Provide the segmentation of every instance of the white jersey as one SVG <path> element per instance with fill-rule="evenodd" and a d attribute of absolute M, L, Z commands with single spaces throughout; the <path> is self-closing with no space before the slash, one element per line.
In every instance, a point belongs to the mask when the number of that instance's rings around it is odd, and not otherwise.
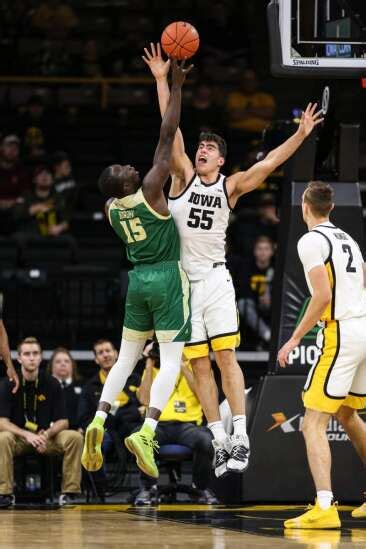
<path fill-rule="evenodd" d="M 190 280 L 201 280 L 212 268 L 215 263 L 225 263 L 225 248 L 226 234 L 231 210 L 229 205 L 226 187 L 226 177 L 220 173 L 215 183 L 207 184 L 203 183 L 196 173 L 191 181 L 182 193 L 176 197 L 169 197 L 169 208 L 177 226 L 181 243 L 181 263 Z"/>
<path fill-rule="evenodd" d="M 342 320 L 359 317 L 366 316 L 366 293 L 364 285 L 363 265 L 364 261 L 358 244 L 352 237 L 341 229 L 336 227 L 332 223 L 328 222 L 316 226 L 298 241 L 298 253 L 303 264 L 306 278 L 310 293 L 313 293 L 308 274 L 312 268 L 324 264 L 327 270 L 332 290 L 332 300 L 322 316 L 322 320 Z"/>

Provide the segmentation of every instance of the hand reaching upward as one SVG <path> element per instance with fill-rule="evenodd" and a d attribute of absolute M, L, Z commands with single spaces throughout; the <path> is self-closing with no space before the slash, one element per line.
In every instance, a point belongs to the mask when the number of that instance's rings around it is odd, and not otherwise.
<path fill-rule="evenodd" d="M 166 79 L 169 72 L 170 64 L 170 59 L 164 61 L 161 54 L 161 48 L 160 43 L 155 44 L 150 42 L 150 52 L 148 48 L 143 48 L 146 56 L 142 56 L 142 58 L 149 67 L 152 73 L 156 80 Z"/>
<path fill-rule="evenodd" d="M 315 113 L 316 108 L 318 103 L 309 103 L 305 111 L 303 111 L 300 122 L 298 131 L 306 137 L 311 133 L 315 126 L 322 122 L 325 118 L 320 116 L 324 113 L 321 109 Z"/>

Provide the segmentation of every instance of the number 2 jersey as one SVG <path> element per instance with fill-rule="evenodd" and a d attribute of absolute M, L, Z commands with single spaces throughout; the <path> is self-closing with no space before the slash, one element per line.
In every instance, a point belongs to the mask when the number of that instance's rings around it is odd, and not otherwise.
<path fill-rule="evenodd" d="M 180 238 L 172 215 L 164 216 L 154 211 L 143 195 L 142 187 L 135 194 L 119 199 L 115 198 L 109 205 L 108 213 L 109 221 L 118 237 L 122 239 L 126 246 L 128 259 L 134 264 L 152 264 L 167 261 L 180 261 Z"/>
<path fill-rule="evenodd" d="M 181 258 L 182 266 L 191 281 L 203 279 L 212 268 L 214 263 L 225 263 L 225 250 L 226 232 L 231 211 L 228 201 L 225 175 L 219 174 L 215 183 L 205 184 L 196 173 L 190 182 L 182 193 L 176 197 L 169 197 L 169 208 L 178 228 L 181 242 Z"/>
<path fill-rule="evenodd" d="M 310 293 L 313 293 L 308 274 L 312 268 L 324 264 L 327 270 L 332 292 L 331 302 L 325 310 L 321 318 L 322 321 L 341 320 L 366 316 L 366 293 L 364 285 L 363 265 L 364 261 L 358 244 L 352 237 L 341 229 L 336 227 L 332 223 L 328 222 L 316 226 L 310 231 L 301 237 L 298 243 L 298 253 L 304 268 L 306 278 Z"/>

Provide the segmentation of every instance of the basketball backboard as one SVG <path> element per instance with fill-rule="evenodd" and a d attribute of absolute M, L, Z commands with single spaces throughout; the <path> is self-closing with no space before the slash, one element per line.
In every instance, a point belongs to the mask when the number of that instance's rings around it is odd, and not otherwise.
<path fill-rule="evenodd" d="M 366 76 L 366 2 L 357 0 L 271 0 L 267 8 L 271 51 L 271 71 L 274 76 L 309 76 L 323 78 L 327 77 L 338 78 L 356 78 Z"/>

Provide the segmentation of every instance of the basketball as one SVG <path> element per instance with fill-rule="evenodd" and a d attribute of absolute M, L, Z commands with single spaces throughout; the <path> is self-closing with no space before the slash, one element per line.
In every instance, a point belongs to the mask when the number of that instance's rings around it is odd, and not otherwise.
<path fill-rule="evenodd" d="M 161 44 L 164 51 L 169 57 L 180 60 L 192 57 L 198 50 L 200 41 L 198 31 L 190 23 L 178 21 L 180 22 L 174 22 L 168 25 L 164 30 L 161 37 Z"/>

